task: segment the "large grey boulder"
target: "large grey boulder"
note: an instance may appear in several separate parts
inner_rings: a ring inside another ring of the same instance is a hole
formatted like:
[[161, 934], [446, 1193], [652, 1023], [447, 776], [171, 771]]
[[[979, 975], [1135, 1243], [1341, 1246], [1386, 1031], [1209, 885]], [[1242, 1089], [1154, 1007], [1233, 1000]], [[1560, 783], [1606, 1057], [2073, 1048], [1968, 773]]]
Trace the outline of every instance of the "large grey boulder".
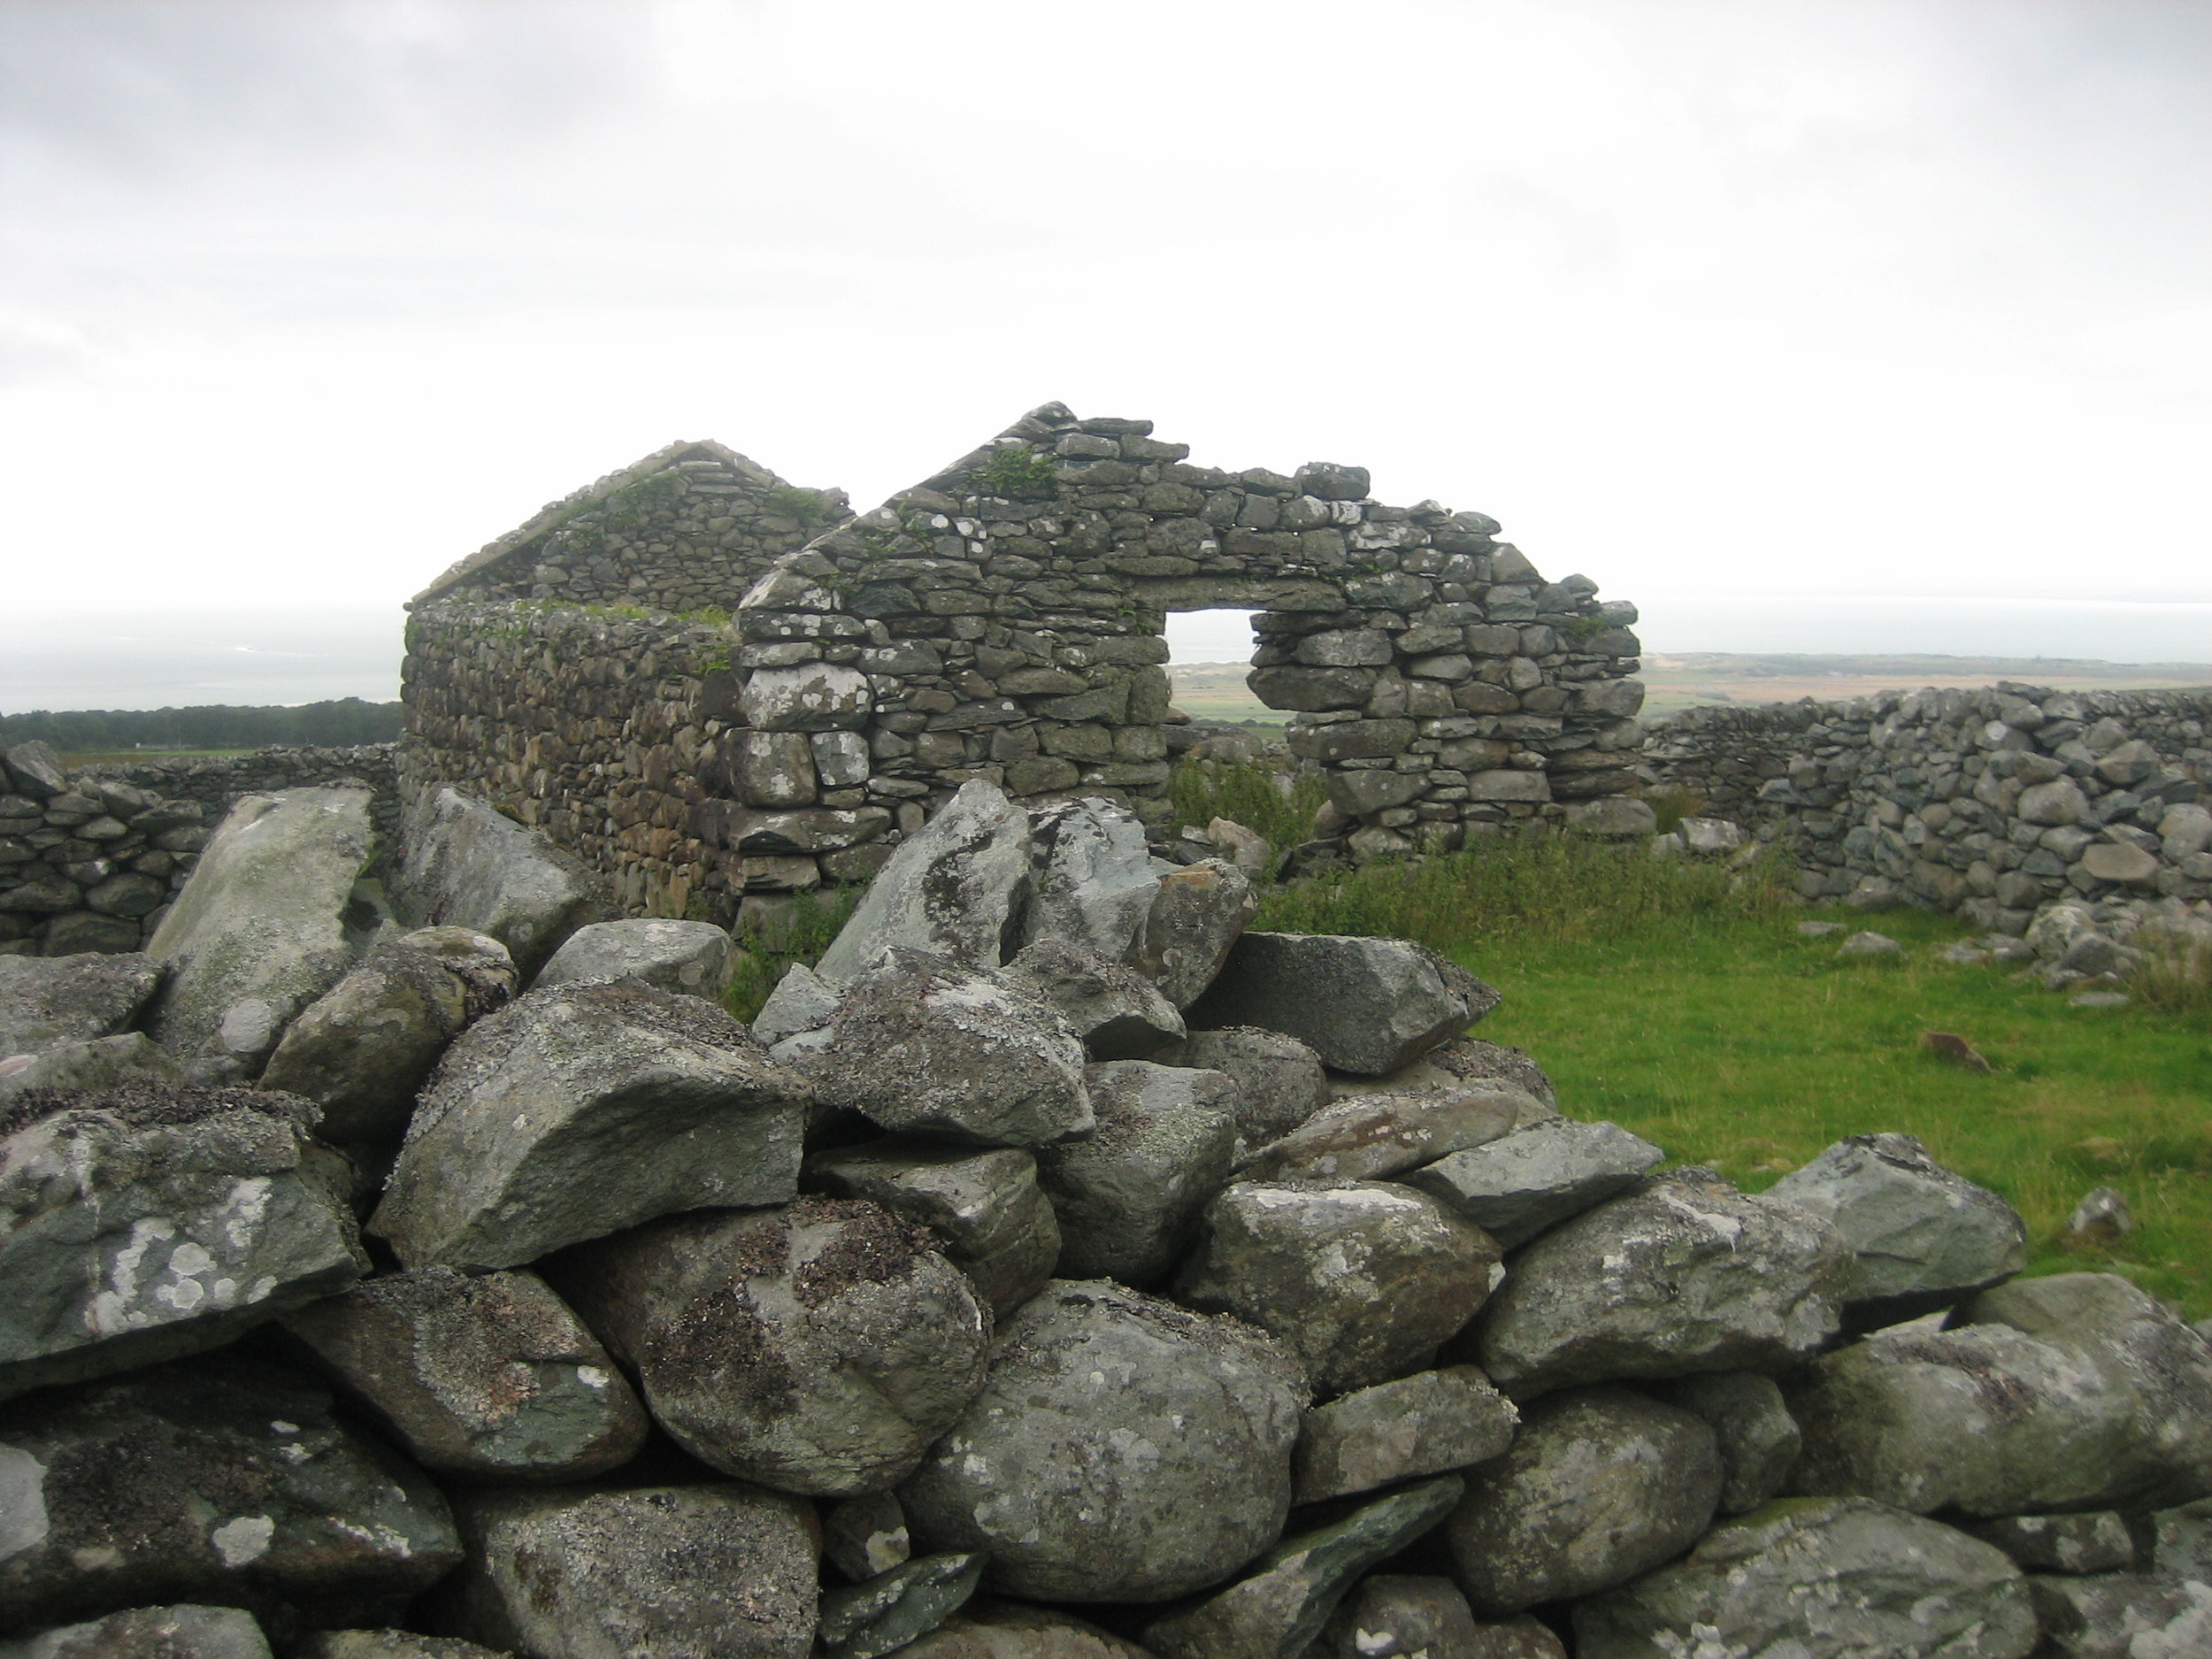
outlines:
[[813, 971], [825, 983], [840, 987], [856, 979], [883, 952], [896, 948], [928, 953], [972, 971], [996, 968], [1015, 942], [1031, 881], [1031, 839], [1028, 816], [988, 780], [973, 780], [964, 785], [922, 830], [902, 842], [873, 879], [861, 902]]
[[1746, 1514], [1784, 1492], [1801, 1449], [1801, 1434], [1778, 1384], [1770, 1377], [1748, 1371], [1696, 1374], [1654, 1387], [1655, 1396], [1702, 1418], [1714, 1432], [1724, 1477], [1718, 1506], [1724, 1514]]
[[163, 972], [160, 964], [143, 954], [84, 954], [55, 957], [0, 956], [0, 1058], [42, 1050], [64, 1043], [88, 1042], [112, 1035], [130, 1026], [156, 992]]
[[20, 1642], [0, 1642], [0, 1659], [271, 1659], [268, 1643], [253, 1615], [237, 1608], [186, 1604], [130, 1609], [95, 1620], [46, 1631]]
[[1578, 1605], [1574, 1620], [1580, 1659], [1648, 1659], [1655, 1655], [1750, 1655], [1834, 1659], [2020, 1659], [2037, 1647], [2038, 1628], [2025, 1581], [2002, 1553], [1950, 1528], [1861, 1498], [1774, 1503], [1715, 1528], [1684, 1560]]
[[27, 1092], [0, 1115], [0, 1395], [109, 1373], [223, 1345], [248, 1328], [345, 1286], [368, 1269], [344, 1198], [348, 1176], [337, 1159], [308, 1139], [315, 1109], [296, 1098], [259, 1091], [202, 1089], [144, 1083], [115, 1092]]
[[841, 1197], [864, 1199], [934, 1232], [947, 1256], [966, 1272], [978, 1292], [1002, 1319], [1043, 1287], [1061, 1254], [1061, 1233], [1056, 1212], [1038, 1185], [1036, 1157], [1028, 1150], [1010, 1148], [972, 1148], [891, 1136], [883, 1140], [818, 1153], [807, 1159], [803, 1175], [810, 1188]]
[[806, 1075], [823, 1104], [858, 1112], [883, 1128], [983, 1145], [1040, 1146], [1089, 1132], [1094, 1120], [1084, 1082], [1085, 1053], [1080, 1041], [1056, 1009], [994, 972], [966, 969], [944, 957], [902, 948], [891, 949], [850, 984], [818, 1049], [805, 1058]]
[[648, 1426], [642, 1406], [603, 1349], [562, 1301], [534, 1273], [507, 1271], [468, 1277], [442, 1266], [366, 1280], [349, 1291], [294, 1311], [284, 1323], [351, 1391], [373, 1407], [411, 1454], [427, 1467], [487, 1481], [577, 1481], [606, 1473], [628, 1461], [643, 1443]]
[[1125, 806], [1094, 796], [1054, 803], [1030, 813], [1032, 886], [1018, 940], [1023, 947], [1050, 939], [1094, 950], [1118, 963], [1128, 960], [1140, 949], [1159, 887], [1142, 824]]
[[146, 949], [168, 972], [151, 1013], [150, 1034], [180, 1057], [227, 1063], [239, 1078], [256, 1074], [286, 1025], [341, 979], [363, 940], [349, 913], [361, 873], [374, 851], [368, 789], [333, 786], [242, 796], [226, 816]]
[[1257, 907], [1248, 876], [1232, 864], [1217, 859], [1209, 859], [1162, 875], [1133, 961], [1177, 1008], [1187, 1010], [1216, 980]]
[[1202, 1238], [1175, 1282], [1177, 1299], [1206, 1310], [1230, 1313], [1271, 1333], [1302, 1358], [1317, 1394], [1327, 1396], [1385, 1382], [1425, 1366], [1479, 1309], [1502, 1273], [1494, 1241], [1426, 1195], [1384, 1181], [1333, 1184], [1239, 1182], [1227, 1188], [1204, 1212]]
[[1231, 1319], [1210, 1318], [1110, 1284], [1057, 1280], [1012, 1317], [996, 1341], [983, 1390], [900, 1493], [917, 1540], [933, 1549], [984, 1549], [993, 1558], [987, 1580], [1021, 1597], [1079, 1602], [1160, 1601], [1217, 1584], [1278, 1540], [1290, 1504], [1290, 1457], [1307, 1392], [1299, 1362], [1262, 1333]]
[[1025, 947], [1002, 971], [1002, 976], [1056, 1009], [1076, 1033], [1093, 1060], [1143, 1059], [1185, 1035], [1185, 1021], [1171, 1003], [1142, 974], [1093, 949], [1055, 939], [1041, 939]]
[[[2141, 1499], [2151, 1505], [2177, 1505], [2212, 1495], [2212, 1342], [2169, 1308], [2118, 1275], [2079, 1273], [2024, 1279], [1978, 1294], [1958, 1310], [1953, 1320], [1972, 1330], [2003, 1325], [2077, 1352], [2093, 1365], [2113, 1395], [2132, 1400], [2138, 1440], [2131, 1462], [2149, 1481]], [[2162, 1470], [2162, 1479], [2150, 1479], [2153, 1470]]]
[[1519, 1419], [1517, 1409], [1473, 1366], [1457, 1366], [1424, 1371], [1348, 1394], [1309, 1411], [1303, 1423], [1294, 1461], [1295, 1502], [1312, 1503], [1476, 1464], [1502, 1455], [1511, 1445]]
[[507, 948], [526, 984], [569, 935], [586, 924], [605, 918], [611, 907], [602, 880], [572, 853], [485, 803], [446, 787], [424, 791], [412, 803], [403, 829], [403, 857], [390, 883], [391, 901], [409, 926], [459, 926], [491, 935]]
[[638, 1375], [652, 1415], [681, 1447], [714, 1468], [785, 1491], [835, 1497], [887, 1489], [909, 1475], [981, 1387], [992, 1321], [968, 1279], [937, 1251], [930, 1233], [864, 1200], [807, 1197], [779, 1209], [673, 1217], [582, 1250], [560, 1265], [557, 1281], [591, 1326]]
[[321, 1129], [326, 1138], [341, 1142], [389, 1141], [403, 1135], [415, 1095], [449, 1043], [473, 1021], [511, 1000], [518, 979], [507, 948], [488, 935], [457, 927], [434, 927], [411, 933], [375, 947], [329, 991], [301, 1012], [284, 1033], [261, 1076], [261, 1087], [299, 1094], [324, 1108]]
[[1665, 1159], [1663, 1149], [1609, 1122], [1586, 1124], [1555, 1117], [1442, 1157], [1404, 1176], [1407, 1183], [1437, 1197], [1510, 1248], [1629, 1188]]
[[1331, 1102], [1327, 1075], [1312, 1049], [1296, 1039], [1255, 1026], [1233, 1026], [1194, 1033], [1147, 1056], [1157, 1064], [1218, 1071], [1230, 1078], [1236, 1088], [1232, 1102], [1240, 1135], [1249, 1146], [1259, 1147], [1291, 1133]]
[[1199, 1213], [1228, 1180], [1236, 1140], [1229, 1079], [1217, 1073], [1125, 1060], [1087, 1067], [1084, 1079], [1097, 1125], [1089, 1136], [1038, 1150], [1038, 1179], [1059, 1220], [1061, 1276], [1114, 1279], [1134, 1287], [1147, 1287], [1171, 1271], [1196, 1231]]
[[803, 1659], [813, 1650], [818, 1599], [814, 1518], [804, 1501], [731, 1482], [619, 1489], [485, 1490], [457, 1494], [456, 1512], [467, 1548], [466, 1565], [441, 1592], [445, 1625], [486, 1646], [543, 1659], [611, 1659], [611, 1655], [650, 1655], [655, 1659]]
[[1190, 1607], [1149, 1624], [1144, 1632], [1145, 1644], [1164, 1659], [1301, 1659], [1348, 1590], [1368, 1568], [1403, 1549], [1448, 1516], [1464, 1491], [1462, 1480], [1448, 1476], [1412, 1486], [1364, 1504], [1342, 1519], [1286, 1540], [1256, 1562], [1245, 1578]]
[[2034, 1650], [2039, 1659], [2192, 1659], [2212, 1651], [2212, 1585], [2135, 1574], [2116, 1574], [2090, 1578], [2032, 1576], [2027, 1579], [2032, 1604], [2042, 1632], [2042, 1645]]
[[1250, 1025], [1284, 1033], [1309, 1044], [1328, 1068], [1366, 1075], [1387, 1074], [1457, 1035], [1496, 1005], [1498, 995], [1469, 973], [1425, 947], [1408, 941], [1329, 935], [1248, 933], [1242, 934], [1211, 988], [1186, 1011], [1193, 1029]]
[[2105, 1507], [2162, 1495], [2185, 1471], [2170, 1464], [2160, 1445], [2166, 1415], [2088, 1348], [1990, 1324], [1931, 1333], [1907, 1326], [1884, 1331], [1819, 1359], [1787, 1390], [1805, 1444], [1792, 1485], [1801, 1494], [1865, 1496], [1920, 1514], [1951, 1509], [1982, 1517]]
[[0, 1629], [166, 1601], [191, 1601], [299, 1614], [311, 1625], [387, 1621], [458, 1561], [458, 1544], [445, 1502], [424, 1476], [337, 1417], [328, 1394], [288, 1371], [223, 1357], [173, 1363], [69, 1391], [48, 1391], [0, 1408], [0, 1475], [14, 1548], [0, 1562]]
[[1468, 1471], [1466, 1496], [1449, 1522], [1448, 1535], [1457, 1578], [1477, 1612], [1503, 1615], [1546, 1601], [1589, 1595], [1629, 1579], [1683, 1552], [1703, 1533], [1716, 1509], [1724, 1477], [1712, 1432], [1701, 1418], [1628, 1390], [1599, 1386], [1553, 1395], [1525, 1409], [1517, 1438], [1503, 1456]]
[[1495, 1383], [1518, 1399], [1578, 1383], [1633, 1379], [1658, 1379], [1720, 1370], [1784, 1371], [1817, 1353], [1837, 1332], [1850, 1256], [1832, 1227], [1803, 1210], [1740, 1192], [1709, 1170], [1671, 1171], [1564, 1224], [1527, 1247], [1477, 1327], [1476, 1354]]
[[744, 1027], [705, 1001], [620, 982], [575, 984], [533, 993], [473, 1025], [451, 1047], [420, 1098], [385, 1195], [370, 1225], [410, 1268], [442, 1263], [469, 1271], [521, 1265], [554, 1250], [680, 1210], [777, 1203], [795, 1194], [808, 1096], [803, 1079], [770, 1061]]
[[1532, 1097], [1506, 1085], [1481, 1087], [1452, 1087], [1348, 1096], [1318, 1112], [1286, 1135], [1249, 1154], [1240, 1165], [1240, 1174], [1251, 1179], [1371, 1179], [1390, 1177], [1511, 1133], [1523, 1111], [1536, 1107]]
[[757, 1039], [772, 1048], [787, 1037], [825, 1030], [834, 1018], [840, 1002], [839, 993], [802, 964], [790, 964], [755, 1017], [751, 1029]]
[[1531, 1616], [1518, 1616], [1504, 1621], [1477, 1621], [1459, 1588], [1448, 1577], [1407, 1574], [1374, 1574], [1363, 1580], [1340, 1606], [1310, 1659], [1566, 1659], [1565, 1649], [1548, 1628]]
[[0, 1108], [33, 1090], [116, 1092], [147, 1085], [182, 1087], [189, 1084], [188, 1075], [169, 1053], [141, 1033], [134, 1032], [84, 1041], [61, 1042], [33, 1054], [20, 1054], [0, 1059]]
[[632, 918], [587, 924], [568, 936], [532, 982], [536, 988], [575, 980], [634, 978], [661, 990], [717, 1000], [727, 985], [739, 955], [728, 932], [709, 922], [664, 918]]
[[1861, 1330], [1906, 1319], [1950, 1305], [1971, 1292], [1998, 1284], [2019, 1272], [2026, 1263], [2025, 1226], [2018, 1214], [1999, 1196], [1938, 1164], [1916, 1138], [1895, 1133], [1848, 1137], [1775, 1184], [1765, 1195], [1819, 1215], [1837, 1229], [1855, 1254], [1844, 1310], [1847, 1325]]

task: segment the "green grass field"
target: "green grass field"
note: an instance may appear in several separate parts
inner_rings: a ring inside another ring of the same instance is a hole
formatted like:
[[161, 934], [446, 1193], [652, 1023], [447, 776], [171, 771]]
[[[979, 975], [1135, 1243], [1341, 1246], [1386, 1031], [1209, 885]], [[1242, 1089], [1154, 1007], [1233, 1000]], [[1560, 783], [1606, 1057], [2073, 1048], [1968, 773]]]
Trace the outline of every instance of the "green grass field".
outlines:
[[[1256, 925], [1409, 934], [1445, 950], [1505, 995], [1477, 1034], [1527, 1049], [1554, 1078], [1563, 1109], [1579, 1118], [1609, 1118], [1662, 1145], [1676, 1162], [1710, 1164], [1755, 1191], [1846, 1134], [1894, 1130], [1916, 1134], [1940, 1161], [2005, 1195], [2027, 1218], [2034, 1271], [2113, 1270], [2198, 1317], [2212, 1313], [2212, 1018], [2201, 1009], [2076, 1010], [2062, 996], [2008, 980], [2008, 968], [1952, 966], [1933, 954], [1970, 931], [1949, 919], [1905, 913], [1852, 919], [1904, 942], [1907, 960], [1839, 960], [1835, 939], [1805, 940], [1794, 925], [1810, 915], [1753, 881], [1731, 891], [1722, 872], [1659, 864], [1641, 854], [1551, 842], [1435, 862], [1417, 872], [1364, 872], [1333, 887], [1286, 889], [1270, 895]], [[2142, 1225], [2109, 1253], [2062, 1250], [2055, 1237], [2075, 1202], [2097, 1185], [2119, 1189]], [[1969, 1072], [1922, 1052], [1927, 1030], [1961, 1033], [1993, 1064], [1989, 1074]]]

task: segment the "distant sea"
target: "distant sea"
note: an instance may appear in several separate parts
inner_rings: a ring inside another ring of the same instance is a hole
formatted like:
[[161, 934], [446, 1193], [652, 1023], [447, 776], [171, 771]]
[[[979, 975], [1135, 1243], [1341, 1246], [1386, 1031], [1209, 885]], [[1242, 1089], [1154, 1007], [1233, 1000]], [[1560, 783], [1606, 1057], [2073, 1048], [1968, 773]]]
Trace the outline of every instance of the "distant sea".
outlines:
[[294, 704], [348, 697], [386, 703], [398, 698], [404, 614], [396, 604], [388, 608], [133, 610], [0, 613], [0, 713], [103, 709], [141, 710], [213, 704]]

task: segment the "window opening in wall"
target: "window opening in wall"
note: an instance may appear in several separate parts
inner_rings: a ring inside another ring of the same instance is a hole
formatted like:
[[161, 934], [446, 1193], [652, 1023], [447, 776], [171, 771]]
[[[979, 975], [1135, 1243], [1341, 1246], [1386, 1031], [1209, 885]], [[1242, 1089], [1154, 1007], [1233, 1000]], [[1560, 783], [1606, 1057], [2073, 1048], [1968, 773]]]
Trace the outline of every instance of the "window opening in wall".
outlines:
[[1170, 653], [1168, 669], [1174, 707], [1199, 719], [1279, 722], [1282, 717], [1264, 706], [1245, 683], [1256, 642], [1251, 625], [1260, 611], [1221, 609], [1167, 614], [1164, 633]]

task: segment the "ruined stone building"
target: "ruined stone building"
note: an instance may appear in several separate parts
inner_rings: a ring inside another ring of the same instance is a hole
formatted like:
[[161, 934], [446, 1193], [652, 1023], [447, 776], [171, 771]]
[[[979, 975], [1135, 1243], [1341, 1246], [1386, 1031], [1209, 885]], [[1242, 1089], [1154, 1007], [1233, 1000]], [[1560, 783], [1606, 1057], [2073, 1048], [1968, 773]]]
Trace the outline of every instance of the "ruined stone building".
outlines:
[[1167, 612], [1227, 608], [1256, 611], [1253, 690], [1291, 715], [1291, 752], [1325, 772], [1331, 803], [1318, 828], [1357, 860], [1436, 849], [1514, 823], [1626, 825], [1640, 738], [1633, 606], [1601, 603], [1585, 576], [1548, 582], [1485, 514], [1373, 501], [1364, 469], [1315, 463], [1288, 473], [1196, 466], [1143, 420], [1091, 419], [1051, 403], [877, 509], [854, 518], [841, 490], [797, 487], [715, 442], [678, 443], [560, 502], [442, 575], [410, 604], [402, 778], [410, 787], [449, 781], [486, 796], [599, 864], [633, 910], [732, 918], [741, 896], [864, 878], [963, 781], [986, 776], [1033, 803], [1077, 793], [1110, 795], [1163, 831], [1169, 818]]

